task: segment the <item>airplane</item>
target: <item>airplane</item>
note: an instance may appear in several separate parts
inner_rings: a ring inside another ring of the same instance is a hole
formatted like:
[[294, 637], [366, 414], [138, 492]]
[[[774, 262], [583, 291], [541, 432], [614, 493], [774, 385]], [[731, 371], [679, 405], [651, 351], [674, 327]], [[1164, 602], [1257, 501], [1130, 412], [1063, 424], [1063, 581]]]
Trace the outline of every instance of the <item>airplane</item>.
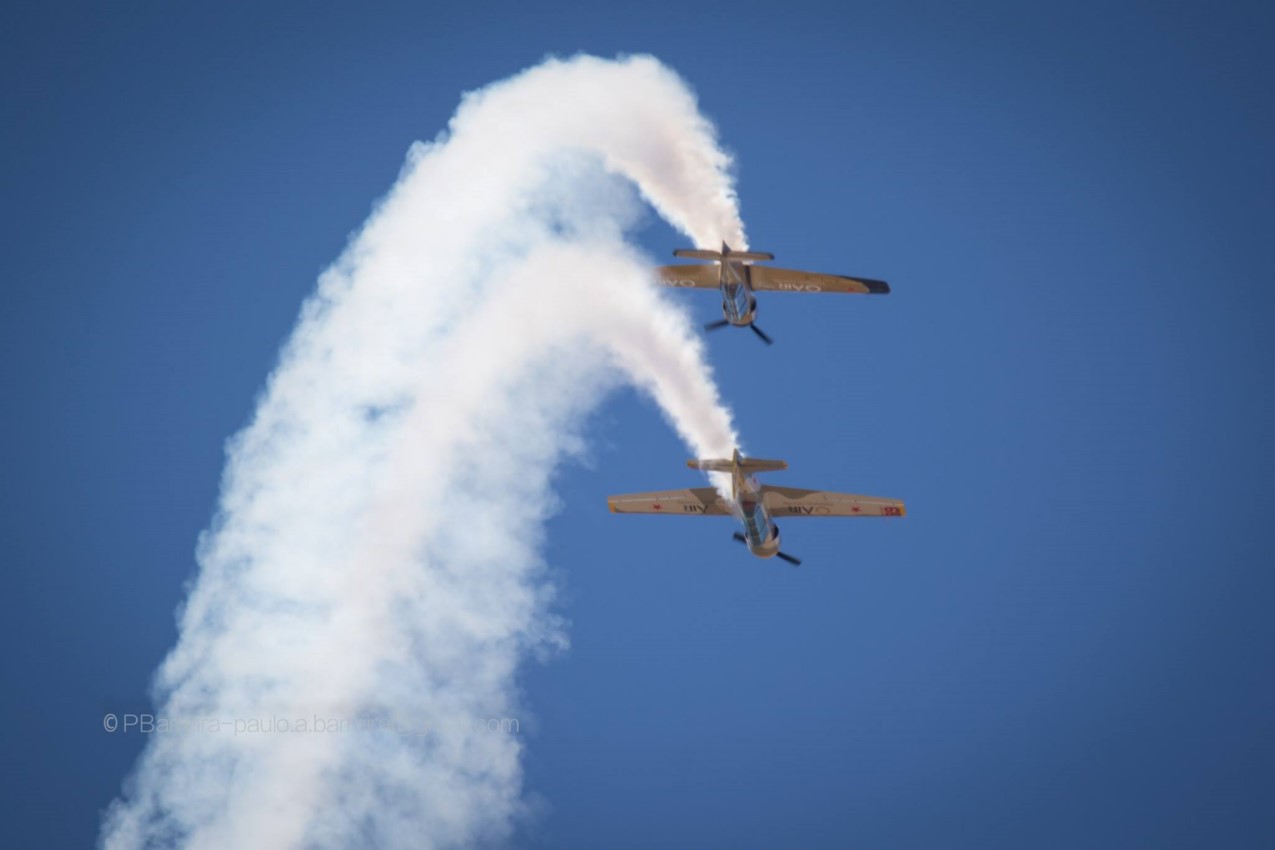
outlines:
[[752, 251], [733, 251], [724, 241], [720, 251], [695, 249], [677, 249], [673, 256], [714, 261], [715, 265], [678, 265], [657, 267], [660, 282], [673, 287], [707, 289], [719, 288], [722, 296], [723, 319], [704, 325], [705, 330], [714, 330], [725, 326], [748, 327], [768, 346], [774, 341], [754, 324], [757, 306], [754, 293], [762, 291], [823, 292], [871, 294], [887, 294], [891, 291], [887, 282], [872, 279], [807, 272], [755, 265], [755, 263], [773, 260], [774, 254]]
[[802, 560], [780, 550], [779, 530], [772, 517], [901, 517], [906, 515], [905, 503], [894, 499], [762, 485], [757, 482], [753, 474], [787, 469], [787, 463], [781, 460], [746, 458], [736, 448], [731, 459], [711, 459], [689, 460], [687, 466], [704, 471], [729, 473], [731, 477], [731, 497], [728, 501], [713, 487], [608, 496], [608, 506], [612, 513], [635, 514], [661, 514], [685, 516], [735, 516], [744, 525], [744, 533], [734, 532], [734, 538], [747, 545], [751, 553], [761, 558], [778, 557], [796, 567]]

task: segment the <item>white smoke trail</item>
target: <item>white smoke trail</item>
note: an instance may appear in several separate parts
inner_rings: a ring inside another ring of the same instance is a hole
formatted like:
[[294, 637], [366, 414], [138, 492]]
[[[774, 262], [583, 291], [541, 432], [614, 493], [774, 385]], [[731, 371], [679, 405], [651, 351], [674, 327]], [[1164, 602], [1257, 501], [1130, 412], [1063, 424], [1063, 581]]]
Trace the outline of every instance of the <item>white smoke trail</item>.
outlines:
[[[549, 478], [562, 455], [579, 450], [582, 418], [618, 380], [647, 389], [696, 456], [726, 456], [737, 440], [686, 317], [654, 292], [646, 261], [623, 243], [639, 207], [631, 187], [699, 245], [745, 244], [726, 158], [684, 84], [653, 58], [553, 60], [465, 98], [446, 136], [413, 149], [400, 180], [306, 305], [249, 426], [231, 442], [218, 519], [199, 542], [200, 571], [180, 619], [180, 640], [156, 676], [158, 714], [188, 726], [152, 737], [122, 797], [105, 813], [103, 847], [449, 847], [501, 840], [521, 813], [520, 745], [517, 737], [470, 725], [471, 719], [517, 717], [516, 666], [530, 652], [566, 641], [549, 605], [552, 590], [537, 554], [543, 521], [554, 507]], [[400, 723], [414, 734], [350, 728], [354, 723]], [[308, 732], [280, 732], [280, 722], [308, 722]]]

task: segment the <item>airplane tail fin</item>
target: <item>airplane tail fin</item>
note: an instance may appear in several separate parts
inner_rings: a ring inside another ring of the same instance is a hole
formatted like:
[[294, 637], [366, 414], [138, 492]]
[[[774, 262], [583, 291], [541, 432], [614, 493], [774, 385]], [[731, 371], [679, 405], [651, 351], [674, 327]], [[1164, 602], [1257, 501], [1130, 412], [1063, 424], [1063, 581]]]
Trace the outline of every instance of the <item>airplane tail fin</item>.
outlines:
[[721, 262], [727, 258], [734, 260], [752, 262], [773, 260], [775, 255], [765, 252], [741, 251], [733, 251], [724, 242], [720, 251], [700, 249], [680, 249], [673, 251], [675, 257], [709, 260]]
[[774, 471], [781, 471], [787, 469], [787, 462], [780, 460], [746, 458], [736, 452], [735, 457], [731, 459], [693, 459], [686, 462], [690, 468], [706, 471], [721, 472], [731, 472], [737, 469], [747, 474]]

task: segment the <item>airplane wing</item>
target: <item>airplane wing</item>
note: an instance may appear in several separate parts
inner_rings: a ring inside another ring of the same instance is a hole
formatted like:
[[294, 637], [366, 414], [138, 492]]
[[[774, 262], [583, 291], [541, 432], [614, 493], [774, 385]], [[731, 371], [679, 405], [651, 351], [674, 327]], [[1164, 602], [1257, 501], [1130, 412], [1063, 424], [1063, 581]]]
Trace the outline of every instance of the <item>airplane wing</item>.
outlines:
[[749, 267], [750, 281], [755, 291], [827, 292], [869, 294], [887, 294], [891, 291], [887, 282], [873, 279], [816, 273], [755, 265]]
[[706, 487], [678, 490], [608, 496], [608, 505], [611, 512], [622, 513], [684, 515], [732, 515], [732, 510], [715, 488]]
[[888, 498], [771, 486], [765, 486], [763, 498], [765, 504], [775, 518], [787, 516], [842, 517], [900, 517], [907, 514], [903, 501]]
[[656, 270], [659, 281], [668, 286], [688, 288], [715, 289], [719, 288], [719, 269], [717, 265], [696, 264], [691, 265], [660, 266]]

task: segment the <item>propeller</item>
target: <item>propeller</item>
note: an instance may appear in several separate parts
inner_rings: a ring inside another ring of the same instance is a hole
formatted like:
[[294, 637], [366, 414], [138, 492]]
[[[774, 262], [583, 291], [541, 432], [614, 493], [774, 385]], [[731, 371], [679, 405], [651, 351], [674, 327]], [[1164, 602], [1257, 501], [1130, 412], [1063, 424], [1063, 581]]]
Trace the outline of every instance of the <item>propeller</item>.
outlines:
[[[783, 552], [777, 552], [776, 556], [794, 566], [800, 566], [802, 562], [801, 559]], [[741, 543], [747, 544], [747, 539], [741, 532], [734, 532], [733, 536], [735, 540]]]
[[755, 323], [750, 323], [749, 326], [752, 331], [767, 345], [773, 345], [773, 340], [765, 333], [761, 329], [757, 327]]
[[[773, 345], [773, 340], [764, 332], [753, 323], [749, 323], [748, 327], [767, 345]], [[703, 327], [705, 331], [713, 331], [729, 325], [730, 321], [726, 319], [723, 319], [705, 324]]]

